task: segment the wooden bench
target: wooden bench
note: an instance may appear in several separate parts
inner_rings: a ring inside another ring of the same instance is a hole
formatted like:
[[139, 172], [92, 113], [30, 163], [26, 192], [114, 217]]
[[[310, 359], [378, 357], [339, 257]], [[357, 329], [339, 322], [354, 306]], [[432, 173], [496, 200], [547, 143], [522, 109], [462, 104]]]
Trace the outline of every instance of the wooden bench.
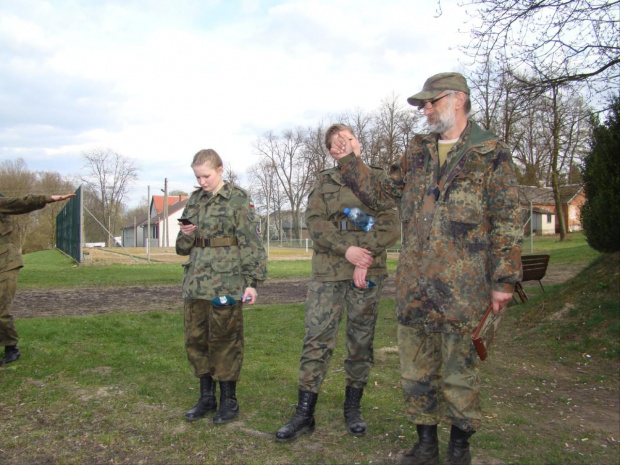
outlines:
[[516, 282], [515, 291], [519, 297], [522, 303], [527, 301], [528, 298], [521, 284], [522, 282], [531, 281], [537, 281], [544, 293], [544, 290], [541, 281], [545, 276], [550, 257], [548, 254], [534, 254], [530, 255], [523, 255], [521, 258], [523, 272], [523, 276], [520, 282]]

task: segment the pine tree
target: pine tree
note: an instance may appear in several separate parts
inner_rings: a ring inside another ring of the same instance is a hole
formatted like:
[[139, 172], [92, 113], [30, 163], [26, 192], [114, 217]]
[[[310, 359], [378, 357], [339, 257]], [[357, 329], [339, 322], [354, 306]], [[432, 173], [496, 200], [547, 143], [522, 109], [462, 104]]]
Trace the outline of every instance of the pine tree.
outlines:
[[581, 220], [589, 246], [601, 252], [612, 252], [620, 250], [620, 96], [615, 96], [612, 100], [610, 110], [605, 124], [599, 124], [598, 120], [594, 117], [591, 150], [584, 160], [584, 167], [583, 178], [585, 187], [586, 201], [581, 210]]

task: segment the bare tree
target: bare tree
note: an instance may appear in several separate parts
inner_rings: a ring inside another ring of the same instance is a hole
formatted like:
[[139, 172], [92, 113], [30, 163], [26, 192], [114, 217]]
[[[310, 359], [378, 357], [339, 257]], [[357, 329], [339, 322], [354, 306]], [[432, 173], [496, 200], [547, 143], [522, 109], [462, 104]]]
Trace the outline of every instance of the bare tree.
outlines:
[[407, 151], [411, 142], [416, 134], [419, 133], [423, 118], [423, 114], [413, 107], [410, 106], [403, 110], [397, 123], [400, 140], [400, 145], [403, 153]]
[[[21, 158], [14, 160], [7, 160], [0, 163], [0, 184], [1, 188], [0, 193], [8, 197], [22, 197], [32, 193], [37, 193], [41, 194], [43, 192], [33, 192], [33, 187], [36, 183], [36, 174], [28, 169], [24, 160]], [[11, 240], [18, 249], [22, 249], [28, 230], [32, 229], [36, 223], [36, 215], [11, 215], [10, 219], [13, 232], [11, 236]]]
[[[55, 247], [56, 241], [56, 218], [58, 214], [65, 206], [67, 202], [61, 202], [57, 203], [50, 203], [43, 209], [32, 212], [36, 221], [36, 226], [28, 231], [24, 244], [23, 251], [26, 253], [37, 250], [48, 249]], [[76, 188], [73, 182], [63, 178], [58, 172], [37, 172], [37, 179], [34, 189], [38, 192], [49, 194], [64, 193], [73, 192]]]
[[250, 191], [257, 206], [257, 211], [261, 216], [265, 218], [265, 229], [270, 238], [279, 238], [282, 226], [284, 199], [275, 171], [275, 167], [268, 159], [263, 159], [260, 163], [253, 165], [250, 169], [250, 173], [252, 181]]
[[[116, 231], [122, 217], [123, 203], [130, 186], [137, 178], [138, 169], [135, 165], [135, 161], [116, 152], [111, 149], [95, 149], [81, 153], [85, 161], [86, 174], [80, 178], [93, 200], [92, 205], [95, 211], [89, 209], [99, 222], [106, 226], [113, 235]], [[106, 235], [109, 246], [113, 245], [110, 237]]]
[[376, 119], [375, 115], [358, 108], [340, 116], [333, 122], [339, 122], [351, 127], [359, 142], [362, 150], [362, 157], [366, 163], [373, 165], [379, 164], [380, 144], [381, 138], [374, 124]]
[[513, 127], [513, 136], [508, 143], [512, 151], [513, 158], [521, 170], [518, 183], [525, 185], [538, 186], [546, 185], [546, 175], [548, 171], [550, 156], [550, 137], [545, 118], [545, 105], [541, 102], [532, 102], [532, 104], [523, 107], [520, 112], [521, 116]]
[[175, 197], [187, 196], [189, 195], [186, 191], [177, 189], [178, 190], [173, 190], [168, 194], [171, 196]]
[[488, 60], [475, 69], [467, 76], [471, 91], [472, 107], [477, 110], [472, 114], [472, 118], [479, 122], [482, 127], [493, 131], [505, 142], [510, 145], [516, 143], [514, 129], [519, 119], [523, 117], [523, 111], [528, 109], [536, 99], [532, 99], [520, 83], [505, 70], [492, 61]]
[[534, 89], [543, 91], [575, 81], [585, 82], [593, 89], [617, 89], [618, 67], [620, 63], [620, 51], [618, 13], [620, 1], [598, 0], [465, 0], [461, 6], [474, 7], [474, 12], [469, 13], [473, 20], [471, 31], [472, 42], [460, 48], [477, 61], [487, 62], [489, 56], [504, 64], [506, 69], [525, 73], [529, 77], [522, 81]]
[[223, 178], [232, 184], [238, 186], [240, 186], [239, 174], [235, 171], [234, 171], [230, 163], [225, 163], [224, 166]]
[[401, 142], [401, 136], [400, 131], [402, 126], [401, 122], [404, 114], [403, 104], [400, 101], [400, 97], [393, 93], [382, 101], [375, 115], [375, 126], [381, 136], [380, 138], [381, 142], [379, 157], [377, 166], [388, 167], [403, 155], [404, 148]]
[[[16, 197], [21, 197], [31, 194], [47, 195], [72, 192], [75, 188], [74, 182], [63, 178], [58, 172], [40, 172], [36, 173], [29, 170], [22, 158], [16, 160], [0, 162], [0, 179], [1, 193], [7, 196]], [[58, 212], [64, 207], [65, 203], [49, 203], [44, 209], [36, 210], [28, 214], [20, 215], [11, 215], [11, 221], [13, 229], [11, 239], [17, 247], [26, 253], [53, 248], [55, 244], [55, 222]]]
[[302, 152], [305, 159], [305, 163], [308, 168], [310, 176], [310, 183], [313, 183], [316, 178], [318, 173], [330, 166], [333, 166], [333, 160], [329, 155], [328, 151], [325, 146], [325, 136], [326, 126], [322, 121], [313, 127], [309, 127], [306, 131], [304, 139], [304, 146]]
[[296, 237], [301, 238], [300, 214], [311, 185], [311, 174], [304, 153], [304, 131], [298, 128], [294, 130], [286, 130], [279, 136], [271, 131], [267, 133], [255, 143], [255, 150], [262, 158], [268, 160], [275, 169], [275, 174], [289, 203], [292, 219], [292, 228]]

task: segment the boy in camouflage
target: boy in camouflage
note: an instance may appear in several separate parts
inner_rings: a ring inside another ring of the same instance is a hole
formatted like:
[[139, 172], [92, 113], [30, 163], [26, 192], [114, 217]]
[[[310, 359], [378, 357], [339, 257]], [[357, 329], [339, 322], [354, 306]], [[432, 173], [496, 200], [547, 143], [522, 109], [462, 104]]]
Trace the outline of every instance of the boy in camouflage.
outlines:
[[[239, 407], [236, 397], [236, 384], [239, 379], [244, 353], [244, 341], [242, 308], [244, 302], [254, 305], [257, 298], [256, 285], [266, 278], [266, 256], [259, 232], [259, 222], [248, 193], [222, 179], [223, 167], [221, 158], [213, 149], [197, 152], [191, 164], [200, 187], [190, 196], [181, 217], [188, 221], [180, 222], [180, 230], [176, 242], [176, 252], [180, 255], [189, 255], [189, 260], [183, 264], [184, 270], [183, 284], [185, 343], [188, 359], [196, 377], [200, 378], [200, 397], [196, 405], [184, 415], [188, 421], [195, 421], [216, 410], [213, 424], [226, 424], [238, 417]], [[217, 409], [215, 381], [220, 383], [220, 405]]]
[[410, 419], [417, 424], [418, 442], [402, 459], [401, 465], [435, 465], [439, 459], [437, 424], [445, 418], [452, 425], [445, 464], [460, 465], [471, 464], [468, 438], [480, 427], [481, 404], [477, 366], [479, 361], [470, 336], [491, 301], [496, 313], [511, 300], [515, 285], [521, 275], [520, 260], [522, 236], [515, 171], [508, 147], [491, 132], [483, 130], [467, 117], [471, 107], [466, 79], [458, 73], [441, 73], [429, 78], [420, 92], [407, 100], [425, 113], [430, 134], [416, 136], [401, 159], [390, 168], [390, 179], [379, 178], [361, 161], [359, 143], [345, 134], [335, 140], [330, 153], [338, 162], [342, 179], [369, 207], [379, 210], [390, 207], [395, 200], [399, 205], [403, 230], [403, 243], [396, 276], [396, 300], [402, 385]]
[[75, 194], [57, 195], [28, 195], [24, 197], [5, 197], [0, 193], [0, 345], [5, 347], [5, 355], [0, 361], [0, 366], [16, 361], [21, 357], [17, 346], [18, 336], [10, 310], [16, 289], [19, 269], [23, 267], [23, 260], [20, 252], [10, 240], [12, 229], [10, 219], [10, 215], [24, 214], [42, 208], [49, 203], [65, 200], [75, 196]]
[[[346, 376], [344, 415], [348, 432], [357, 436], [365, 434], [366, 424], [360, 412], [360, 403], [373, 361], [373, 342], [378, 304], [386, 272], [386, 249], [396, 242], [399, 234], [397, 213], [393, 208], [380, 212], [365, 207], [342, 181], [336, 168], [321, 171], [309, 195], [306, 213], [306, 222], [313, 244], [312, 271], [305, 307], [305, 336], [300, 363], [298, 401], [296, 412], [287, 424], [275, 433], [278, 442], [288, 442], [303, 434], [312, 432], [315, 426], [314, 411], [320, 387], [326, 374], [335, 345], [343, 308], [347, 310], [347, 342], [348, 356], [344, 364]], [[358, 207], [377, 219], [368, 233], [348, 221], [343, 209]], [[333, 124], [326, 133], [325, 142], [329, 150], [333, 138], [342, 132], [354, 137], [349, 127]], [[378, 177], [385, 176], [383, 170], [372, 168]], [[368, 288], [367, 280], [377, 285]]]

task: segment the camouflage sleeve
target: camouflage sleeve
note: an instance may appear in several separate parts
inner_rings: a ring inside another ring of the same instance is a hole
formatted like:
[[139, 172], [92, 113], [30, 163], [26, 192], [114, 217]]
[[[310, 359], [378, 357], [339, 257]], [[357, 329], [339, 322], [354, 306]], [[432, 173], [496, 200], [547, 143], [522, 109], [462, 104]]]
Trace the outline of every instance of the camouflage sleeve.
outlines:
[[490, 251], [491, 275], [493, 290], [503, 292], [514, 292], [514, 286], [521, 278], [521, 254], [523, 229], [520, 219], [519, 210], [518, 189], [513, 161], [510, 152], [506, 146], [499, 146], [493, 164], [492, 172], [487, 181], [487, 210], [488, 220], [491, 226], [490, 233]]
[[341, 176], [347, 186], [351, 188], [358, 198], [367, 206], [375, 210], [385, 210], [393, 208], [398, 201], [399, 203], [403, 193], [406, 162], [406, 157], [404, 154], [401, 160], [390, 167], [390, 176], [379, 175], [375, 172], [358, 157], [352, 153], [338, 160]]
[[53, 201], [51, 196], [45, 195], [28, 195], [24, 197], [0, 197], [0, 213], [5, 214], [22, 214], [31, 212], [43, 208], [48, 203], [52, 203]]
[[245, 287], [251, 287], [256, 288], [257, 284], [265, 280], [267, 276], [267, 263], [266, 254], [260, 234], [260, 226], [258, 216], [252, 207], [248, 197], [244, 204], [234, 209], [235, 221], [236, 235], [240, 252], [241, 268], [241, 272], [244, 277], [245, 283]]
[[[184, 256], [190, 255], [192, 248], [194, 244], [194, 237], [186, 235], [179, 231], [175, 244], [175, 248], [177, 255]], [[186, 218], [189, 202], [188, 203], [182, 213], [181, 217]]]
[[333, 222], [328, 219], [327, 207], [324, 200], [319, 187], [316, 184], [309, 194], [305, 217], [306, 224], [309, 232], [310, 238], [314, 244], [328, 251], [344, 256], [348, 248], [357, 244], [353, 236], [349, 234], [342, 234]]

